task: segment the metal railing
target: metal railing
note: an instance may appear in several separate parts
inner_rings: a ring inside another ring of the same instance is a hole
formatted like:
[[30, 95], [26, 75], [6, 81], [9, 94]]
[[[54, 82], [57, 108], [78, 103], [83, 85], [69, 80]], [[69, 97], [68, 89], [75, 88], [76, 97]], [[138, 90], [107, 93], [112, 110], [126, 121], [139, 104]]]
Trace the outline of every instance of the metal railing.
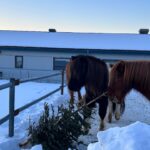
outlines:
[[[65, 85], [64, 84], [64, 70], [60, 73], [58, 73], [45, 76], [34, 78], [27, 79], [23, 80], [16, 80], [15, 78], [11, 78], [9, 82], [10, 83], [8, 83], [1, 85], [0, 86], [0, 90], [2, 90], [8, 88], [9, 88], [9, 114], [4, 117], [0, 119], [0, 125], [7, 121], [8, 119], [9, 121], [9, 137], [15, 136], [14, 135], [14, 120], [15, 116], [17, 116], [20, 112], [37, 103], [51, 95], [59, 91], [60, 89], [61, 91], [61, 95], [63, 95], [63, 91], [64, 91], [63, 89]], [[58, 76], [61, 75], [61, 83], [60, 87], [56, 89], [37, 99], [36, 99], [29, 103], [15, 110], [15, 86], [16, 86], [23, 83], [31, 81], [41, 80], [42, 79], [49, 78], [57, 76]]]

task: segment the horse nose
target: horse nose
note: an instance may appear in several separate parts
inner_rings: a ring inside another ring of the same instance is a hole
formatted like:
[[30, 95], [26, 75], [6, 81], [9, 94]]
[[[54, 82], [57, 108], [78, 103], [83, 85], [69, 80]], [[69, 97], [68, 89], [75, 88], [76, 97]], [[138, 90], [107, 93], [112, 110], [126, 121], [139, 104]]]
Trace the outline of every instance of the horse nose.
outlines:
[[118, 99], [114, 96], [112, 95], [107, 96], [109, 97], [109, 100], [115, 103], [118, 103]]
[[120, 104], [120, 103], [115, 95], [112, 100], [112, 102], [119, 104]]

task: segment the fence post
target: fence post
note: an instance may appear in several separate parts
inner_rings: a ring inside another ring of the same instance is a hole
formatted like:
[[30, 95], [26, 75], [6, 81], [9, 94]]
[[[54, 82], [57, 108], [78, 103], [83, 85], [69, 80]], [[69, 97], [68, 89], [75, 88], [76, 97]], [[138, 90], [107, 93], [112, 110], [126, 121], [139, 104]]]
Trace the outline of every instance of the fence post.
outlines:
[[15, 79], [13, 78], [10, 79], [11, 85], [9, 89], [9, 137], [15, 136], [14, 135], [14, 116], [15, 102]]
[[62, 70], [62, 76], [61, 89], [61, 95], [63, 95], [64, 91], [64, 70]]

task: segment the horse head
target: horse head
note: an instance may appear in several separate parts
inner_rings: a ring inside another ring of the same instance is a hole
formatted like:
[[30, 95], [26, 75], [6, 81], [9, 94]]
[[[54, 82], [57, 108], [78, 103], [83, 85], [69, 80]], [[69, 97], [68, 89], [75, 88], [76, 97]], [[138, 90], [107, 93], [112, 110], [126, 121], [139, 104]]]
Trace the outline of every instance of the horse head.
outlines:
[[79, 56], [81, 55], [73, 57], [72, 56], [70, 67], [70, 79], [68, 83], [68, 88], [73, 91], [79, 91], [85, 84], [87, 69], [87, 60], [85, 56]]
[[120, 62], [114, 65], [111, 70], [110, 74], [110, 78], [108, 88], [108, 95], [110, 100], [114, 102], [121, 103], [122, 103], [123, 100], [125, 95], [124, 94], [124, 78], [125, 66], [124, 61], [120, 61]]

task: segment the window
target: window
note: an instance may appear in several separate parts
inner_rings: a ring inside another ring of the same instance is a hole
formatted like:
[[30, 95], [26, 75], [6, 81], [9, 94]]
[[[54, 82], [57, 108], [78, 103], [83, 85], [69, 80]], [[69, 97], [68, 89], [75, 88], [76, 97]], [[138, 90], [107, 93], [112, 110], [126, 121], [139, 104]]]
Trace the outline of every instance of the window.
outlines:
[[70, 58], [53, 58], [53, 70], [61, 70], [65, 69], [67, 63], [69, 62]]
[[15, 56], [15, 68], [23, 68], [23, 56]]

